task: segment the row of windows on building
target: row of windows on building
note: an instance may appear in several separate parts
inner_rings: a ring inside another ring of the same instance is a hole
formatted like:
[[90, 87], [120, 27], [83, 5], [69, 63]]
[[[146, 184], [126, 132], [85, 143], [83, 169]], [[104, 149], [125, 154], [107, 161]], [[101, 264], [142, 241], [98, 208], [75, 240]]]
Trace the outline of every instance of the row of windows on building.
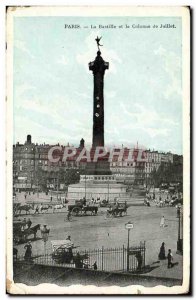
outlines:
[[27, 159], [33, 158], [35, 160], [39, 159], [48, 160], [48, 154], [36, 154], [36, 155], [29, 153], [25, 153], [21, 155], [21, 153], [14, 153], [14, 158], [16, 159], [25, 158], [29, 158]]
[[49, 162], [48, 160], [38, 160], [22, 159], [20, 160], [14, 160], [13, 163], [15, 165], [33, 165], [38, 163], [39, 164], [44, 165], [48, 165], [63, 166], [63, 165], [67, 166], [71, 166], [78, 165], [74, 162], [63, 162], [59, 161], [58, 163]]
[[107, 180], [105, 181], [110, 180], [115, 180], [115, 177], [113, 176], [83, 176], [83, 180], [89, 180], [93, 179], [98, 180]]

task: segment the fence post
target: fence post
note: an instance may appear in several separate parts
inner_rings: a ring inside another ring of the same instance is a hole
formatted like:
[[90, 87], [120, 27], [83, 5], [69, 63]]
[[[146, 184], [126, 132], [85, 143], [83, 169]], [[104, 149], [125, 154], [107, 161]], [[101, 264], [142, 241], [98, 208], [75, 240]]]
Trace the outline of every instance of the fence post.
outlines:
[[102, 245], [102, 272], [104, 268], [103, 255], [104, 247]]
[[129, 238], [130, 233], [130, 229], [128, 229], [128, 236], [127, 249], [127, 271], [129, 271], [129, 246], [130, 248], [129, 244], [130, 236]]
[[144, 251], [144, 268], [145, 266], [145, 253], [146, 249], [145, 242], [144, 240], [144, 249], [143, 247]]

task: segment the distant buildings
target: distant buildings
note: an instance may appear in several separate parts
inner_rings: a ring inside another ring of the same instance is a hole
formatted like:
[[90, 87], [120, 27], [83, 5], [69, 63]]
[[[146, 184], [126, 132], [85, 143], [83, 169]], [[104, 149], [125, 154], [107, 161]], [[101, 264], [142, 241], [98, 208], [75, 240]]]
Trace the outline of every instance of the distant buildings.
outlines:
[[[140, 150], [136, 148], [132, 149], [125, 148], [123, 157], [122, 161], [118, 161], [118, 157], [114, 157], [114, 158], [112, 162], [110, 162], [110, 169], [113, 174], [115, 174], [118, 181], [123, 182], [130, 184], [139, 184], [143, 185], [144, 184], [145, 176], [145, 154], [142, 150], [141, 153], [141, 159], [139, 159], [139, 152]], [[130, 152], [132, 153], [132, 161], [125, 161], [128, 157]]]
[[[65, 148], [70, 146], [62, 146], [62, 152], [57, 154], [61, 156], [59, 162], [51, 162], [48, 158], [48, 152], [53, 145], [45, 144], [36, 144], [32, 142], [30, 134], [28, 135], [25, 144], [20, 144], [18, 143], [13, 146], [13, 174], [14, 188], [19, 189], [36, 189], [44, 179], [43, 177], [47, 178], [47, 187], [55, 189], [65, 184], [63, 174], [66, 174], [67, 170], [73, 169], [81, 171], [85, 169], [87, 163], [85, 159], [76, 162], [77, 157], [84, 147], [84, 140], [82, 139], [79, 146], [76, 150], [76, 155], [68, 158], [66, 161], [61, 160], [63, 156], [62, 154]], [[182, 165], [183, 161], [183, 157], [169, 152], [165, 153], [152, 150], [141, 151], [137, 146], [133, 149], [125, 148], [122, 160], [118, 162], [118, 156], [115, 154], [110, 164], [110, 169], [113, 175], [115, 174], [117, 181], [129, 184], [142, 184], [147, 183], [152, 172], [158, 169], [161, 164], [167, 166], [171, 163]], [[132, 161], [126, 161], [126, 160], [131, 150], [132, 156]], [[178, 181], [182, 182], [182, 176], [175, 175]], [[115, 151], [120, 151], [120, 149], [115, 149]], [[59, 144], [55, 146], [60, 146]]]
[[170, 163], [173, 163], [173, 154], [170, 152], [164, 153], [166, 152], [160, 152], [152, 150], [151, 151], [150, 149], [145, 151], [146, 155], [145, 170], [145, 179], [148, 183], [150, 181], [149, 178], [152, 172], [156, 170], [156, 172], [162, 163], [165, 167], [169, 166]]
[[13, 177], [14, 187], [17, 189], [26, 189], [24, 188], [32, 189], [37, 188], [43, 176], [43, 174], [48, 175], [48, 185], [52, 184], [53, 189], [58, 185], [58, 178], [57, 173], [61, 170], [65, 170], [68, 168], [78, 168], [78, 167], [75, 161], [70, 159], [63, 163], [61, 159], [58, 163], [51, 162], [48, 158], [48, 152], [50, 148], [55, 145], [43, 144], [36, 144], [32, 142], [30, 134], [28, 135], [25, 144], [20, 144], [18, 143], [13, 146]]

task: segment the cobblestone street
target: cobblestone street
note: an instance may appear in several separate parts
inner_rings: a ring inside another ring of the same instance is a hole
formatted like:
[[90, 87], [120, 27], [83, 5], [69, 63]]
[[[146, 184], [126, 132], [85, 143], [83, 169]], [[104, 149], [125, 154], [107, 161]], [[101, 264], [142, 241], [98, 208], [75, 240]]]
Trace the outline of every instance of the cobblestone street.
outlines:
[[[124, 224], [130, 221], [134, 224], [134, 228], [130, 232], [130, 246], [135, 246], [139, 245], [140, 241], [146, 241], [146, 264], [156, 268], [149, 274], [155, 276], [177, 278], [182, 279], [182, 256], [176, 255], [176, 247], [178, 231], [178, 224], [176, 216], [176, 207], [148, 207], [144, 206], [140, 207], [129, 207], [127, 216], [110, 219], [106, 219], [106, 208], [99, 208], [98, 215], [96, 216], [88, 216], [74, 217], [71, 222], [66, 221], [66, 208], [63, 208], [61, 212], [52, 213], [50, 209], [47, 213], [36, 215], [30, 214], [29, 216], [23, 215], [18, 218], [22, 219], [25, 217], [30, 217], [33, 226], [39, 224], [44, 225], [45, 223], [49, 229], [50, 227], [50, 235], [46, 246], [47, 248], [47, 253], [52, 253], [51, 240], [64, 240], [70, 234], [72, 240], [79, 250], [92, 249], [102, 248], [100, 247], [109, 248], [127, 246], [127, 231]], [[174, 263], [178, 263], [171, 269], [167, 269], [167, 260], [158, 262], [158, 254], [162, 242], [165, 242], [166, 254], [168, 249], [171, 248], [174, 258]], [[33, 256], [44, 254], [44, 245], [43, 240], [39, 239], [35, 241], [32, 240], [32, 246]], [[19, 256], [24, 255], [24, 243], [17, 246], [19, 252]], [[164, 214], [166, 225], [164, 228], [160, 228], [160, 219]], [[41, 232], [38, 230], [38, 237], [41, 238]]]

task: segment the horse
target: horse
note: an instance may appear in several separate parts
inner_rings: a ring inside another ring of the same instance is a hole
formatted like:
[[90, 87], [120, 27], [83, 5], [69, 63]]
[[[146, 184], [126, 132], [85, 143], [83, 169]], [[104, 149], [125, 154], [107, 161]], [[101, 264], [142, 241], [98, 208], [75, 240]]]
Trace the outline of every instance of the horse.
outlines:
[[50, 207], [51, 209], [54, 208], [50, 205], [43, 205], [40, 209], [41, 214], [44, 210], [45, 211], [47, 212]]
[[15, 258], [17, 260], [18, 249], [14, 247], [13, 250], [13, 258]]
[[33, 234], [34, 235], [34, 239], [36, 239], [37, 231], [40, 230], [40, 224], [38, 224], [30, 228], [24, 230], [24, 231], [23, 233], [26, 241], [27, 237], [27, 236]]
[[17, 226], [14, 225], [13, 230], [13, 238], [15, 242], [16, 243], [25, 242], [26, 240], [25, 230], [22, 230], [23, 226], [21, 224], [17, 224]]
[[125, 216], [126, 214], [127, 216], [127, 207], [128, 209], [127, 205], [122, 205], [124, 206], [119, 206], [117, 209], [117, 215], [121, 216], [122, 217], [123, 212]]
[[86, 215], [88, 211], [91, 212], [91, 215], [97, 215], [98, 210], [98, 206], [86, 206], [82, 208], [82, 210], [84, 213]]
[[16, 215], [19, 208], [21, 204], [19, 203], [14, 203], [13, 206], [13, 214]]
[[26, 211], [26, 215], [27, 215], [27, 211], [30, 215], [30, 209], [33, 209], [31, 205], [27, 204], [23, 205], [21, 205], [17, 208], [19, 209], [17, 211], [20, 215], [22, 211]]
[[54, 206], [53, 209], [53, 213], [57, 210], [61, 209], [65, 206], [62, 204], [58, 204]]
[[107, 210], [106, 217], [122, 217], [123, 213], [125, 214], [123, 215], [127, 215], [127, 207], [128, 209], [127, 205], [122, 205], [124, 206], [113, 207], [112, 209], [112, 207]]

